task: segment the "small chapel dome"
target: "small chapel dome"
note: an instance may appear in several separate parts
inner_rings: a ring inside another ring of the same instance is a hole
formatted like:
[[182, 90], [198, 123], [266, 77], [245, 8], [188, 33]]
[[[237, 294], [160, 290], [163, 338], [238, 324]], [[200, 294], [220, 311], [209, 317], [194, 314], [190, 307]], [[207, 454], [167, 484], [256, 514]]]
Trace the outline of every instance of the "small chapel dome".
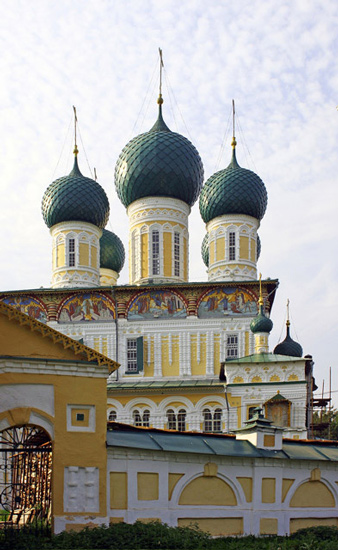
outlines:
[[263, 305], [260, 305], [259, 312], [257, 316], [251, 321], [250, 326], [251, 331], [255, 334], [258, 333], [270, 333], [273, 327], [273, 323], [270, 318], [267, 317], [264, 312]]
[[203, 239], [201, 247], [201, 253], [203, 261], [207, 268], [208, 266], [209, 268], [209, 236], [207, 233]]
[[303, 357], [303, 351], [302, 346], [291, 338], [290, 333], [290, 322], [291, 321], [287, 320], [286, 327], [286, 336], [284, 340], [275, 346], [274, 350], [274, 354], [284, 355], [288, 356], [297, 357]]
[[103, 229], [102, 235], [100, 239], [100, 268], [109, 269], [114, 271], [118, 273], [122, 270], [125, 260], [125, 251], [124, 246], [122, 242], [118, 236], [114, 233], [105, 229]]
[[205, 223], [217, 217], [229, 214], [242, 214], [254, 217], [259, 220], [263, 218], [267, 205], [267, 192], [263, 181], [253, 172], [247, 169], [240, 167], [237, 161], [235, 149], [236, 142], [234, 139], [232, 158], [228, 167], [212, 175], [206, 182], [201, 192], [199, 201], [200, 211], [202, 217]]
[[79, 170], [77, 158], [77, 149], [74, 150], [75, 156], [73, 168], [69, 175], [59, 178], [50, 184], [43, 195], [41, 208], [44, 221], [49, 228], [59, 223], [67, 221], [80, 221], [90, 223], [102, 229], [107, 223], [109, 216], [109, 202], [106, 194], [102, 187], [94, 180], [83, 176]]
[[125, 208], [138, 199], [153, 196], [170, 197], [182, 200], [191, 207], [197, 199], [201, 189], [204, 175], [202, 162], [198, 152], [189, 140], [180, 134], [171, 131], [165, 123], [162, 116], [162, 96], [158, 99], [159, 113], [157, 121], [149, 131], [134, 138], [124, 147], [118, 159], [115, 170], [115, 184], [118, 195]]

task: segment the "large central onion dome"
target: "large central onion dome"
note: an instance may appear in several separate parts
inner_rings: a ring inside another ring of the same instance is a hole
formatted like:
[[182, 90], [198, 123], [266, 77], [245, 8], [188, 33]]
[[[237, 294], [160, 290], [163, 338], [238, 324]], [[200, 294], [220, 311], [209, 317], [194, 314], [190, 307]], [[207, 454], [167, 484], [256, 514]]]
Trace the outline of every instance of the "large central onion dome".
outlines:
[[170, 130], [165, 123], [162, 116], [162, 99], [160, 95], [159, 101], [159, 116], [151, 130], [132, 139], [123, 149], [118, 159], [115, 170], [115, 184], [118, 196], [126, 208], [136, 200], [145, 197], [170, 197], [182, 200], [191, 207], [197, 199], [201, 189], [204, 175], [202, 162], [197, 150], [187, 138]]
[[278, 354], [283, 355], [295, 357], [303, 357], [303, 350], [301, 345], [297, 342], [292, 339], [290, 335], [290, 322], [291, 321], [287, 320], [286, 325], [286, 336], [284, 340], [275, 346], [274, 350], [274, 354]]
[[233, 150], [231, 162], [227, 168], [217, 172], [210, 177], [205, 184], [201, 192], [199, 203], [201, 215], [205, 223], [217, 217], [229, 214], [242, 214], [254, 217], [259, 220], [263, 218], [267, 205], [267, 192], [263, 181], [253, 172], [247, 169], [241, 168], [237, 162], [235, 150], [236, 141], [234, 139], [233, 144]]
[[77, 159], [77, 149], [74, 150], [75, 156], [73, 169], [68, 176], [59, 178], [49, 185], [44, 194], [41, 205], [43, 218], [46, 224], [50, 228], [59, 223], [67, 221], [80, 221], [90, 223], [102, 229], [107, 223], [109, 216], [109, 202], [106, 194], [102, 187], [94, 180], [86, 177], [82, 175], [79, 169]]

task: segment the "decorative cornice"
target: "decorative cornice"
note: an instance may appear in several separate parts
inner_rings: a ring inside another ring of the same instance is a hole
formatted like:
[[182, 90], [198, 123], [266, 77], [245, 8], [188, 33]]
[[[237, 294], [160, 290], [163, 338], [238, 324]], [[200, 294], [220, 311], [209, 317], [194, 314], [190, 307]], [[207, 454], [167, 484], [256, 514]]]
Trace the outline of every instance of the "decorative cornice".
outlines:
[[89, 362], [96, 362], [100, 366], [107, 366], [110, 373], [116, 370], [120, 365], [111, 359], [75, 340], [63, 334], [27, 315], [1, 301], [0, 302], [0, 313], [7, 316], [10, 320], [14, 320], [22, 326], [28, 326], [31, 331], [40, 333], [43, 337], [47, 337], [52, 340], [54, 344], [61, 344], [66, 349], [70, 349], [77, 355], [84, 355]]

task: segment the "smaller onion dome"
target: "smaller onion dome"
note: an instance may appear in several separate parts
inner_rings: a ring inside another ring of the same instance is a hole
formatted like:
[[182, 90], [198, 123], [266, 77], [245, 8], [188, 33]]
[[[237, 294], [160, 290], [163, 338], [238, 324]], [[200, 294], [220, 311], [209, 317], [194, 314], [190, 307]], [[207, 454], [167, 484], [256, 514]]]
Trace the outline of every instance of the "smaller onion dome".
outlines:
[[201, 249], [201, 253], [203, 261], [207, 268], [208, 266], [209, 268], [209, 249], [208, 234], [206, 234], [202, 242]]
[[241, 168], [237, 162], [235, 149], [236, 141], [233, 139], [233, 149], [231, 162], [227, 168], [217, 172], [210, 177], [206, 182], [200, 194], [199, 204], [201, 215], [205, 223], [219, 216], [230, 214], [242, 214], [254, 217], [259, 220], [263, 218], [267, 205], [267, 192], [263, 181], [253, 172], [247, 169]]
[[165, 123], [162, 116], [162, 96], [158, 98], [159, 110], [158, 119], [149, 131], [133, 138], [123, 149], [118, 159], [115, 170], [115, 185], [118, 196], [126, 208], [136, 200], [146, 197], [170, 197], [178, 199], [192, 206], [198, 198], [203, 182], [203, 167], [201, 159], [197, 150], [188, 139], [181, 135], [171, 131]]
[[90, 223], [102, 229], [107, 223], [109, 216], [109, 202], [106, 194], [102, 187], [94, 180], [83, 176], [78, 167], [77, 154], [77, 147], [74, 151], [75, 156], [73, 168], [69, 175], [59, 178], [49, 185], [43, 196], [41, 208], [44, 221], [49, 228], [59, 223], [67, 221], [81, 221]]
[[291, 338], [290, 333], [290, 322], [291, 321], [287, 320], [286, 325], [286, 335], [285, 339], [274, 348], [274, 354], [284, 355], [288, 356], [297, 357], [303, 357], [303, 351], [302, 346]]
[[114, 233], [105, 229], [103, 229], [102, 235], [100, 239], [100, 268], [110, 269], [118, 273], [122, 270], [125, 260], [125, 251], [124, 246], [120, 238]]
[[270, 318], [267, 317], [264, 312], [263, 305], [264, 304], [260, 304], [259, 311], [258, 315], [251, 321], [250, 328], [251, 330], [254, 334], [259, 333], [270, 333], [273, 327], [273, 323]]

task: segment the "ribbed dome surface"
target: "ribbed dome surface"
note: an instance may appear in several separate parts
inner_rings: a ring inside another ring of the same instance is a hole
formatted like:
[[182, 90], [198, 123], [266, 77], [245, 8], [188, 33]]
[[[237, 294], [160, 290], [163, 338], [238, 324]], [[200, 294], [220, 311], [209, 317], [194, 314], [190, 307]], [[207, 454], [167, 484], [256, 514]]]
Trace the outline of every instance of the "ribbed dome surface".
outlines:
[[208, 234], [206, 234], [202, 242], [201, 249], [201, 253], [203, 261], [207, 268], [208, 266], [209, 268], [209, 249]]
[[125, 146], [120, 155], [115, 168], [115, 184], [118, 196], [126, 208], [133, 202], [141, 198], [151, 196], [161, 196], [177, 198], [192, 206], [197, 199], [201, 189], [203, 180], [203, 167], [201, 159], [196, 149], [186, 137], [170, 131], [162, 119], [161, 104], [158, 119], [151, 130], [134, 138]]
[[265, 214], [267, 203], [267, 192], [264, 183], [254, 172], [240, 167], [237, 162], [235, 149], [233, 149], [232, 160], [227, 168], [217, 172], [210, 177], [205, 184], [201, 192], [199, 203], [201, 216], [206, 224], [214, 218], [228, 214], [245, 214], [261, 220]]
[[273, 327], [273, 323], [270, 318], [269, 318], [265, 316], [262, 304], [260, 307], [259, 314], [252, 320], [250, 324], [250, 328], [253, 333], [270, 333]]
[[66, 221], [81, 221], [90, 223], [100, 228], [105, 227], [109, 217], [109, 202], [106, 194], [102, 187], [95, 181], [82, 175], [79, 169], [77, 161], [77, 157], [75, 157], [73, 169], [68, 176], [62, 177], [56, 180], [48, 187], [43, 196], [41, 208], [44, 221], [49, 228], [59, 223]]
[[260, 256], [261, 252], [261, 241], [259, 236], [257, 233], [257, 246], [256, 259], [258, 260]]
[[274, 354], [276, 354], [297, 357], [303, 357], [303, 350], [301, 345], [293, 340], [290, 335], [290, 328], [287, 323], [287, 328], [286, 335], [285, 339], [274, 348]]
[[103, 229], [102, 235], [100, 239], [100, 267], [113, 270], [118, 273], [122, 270], [125, 260], [125, 251], [124, 246], [120, 238], [114, 233], [105, 229]]

